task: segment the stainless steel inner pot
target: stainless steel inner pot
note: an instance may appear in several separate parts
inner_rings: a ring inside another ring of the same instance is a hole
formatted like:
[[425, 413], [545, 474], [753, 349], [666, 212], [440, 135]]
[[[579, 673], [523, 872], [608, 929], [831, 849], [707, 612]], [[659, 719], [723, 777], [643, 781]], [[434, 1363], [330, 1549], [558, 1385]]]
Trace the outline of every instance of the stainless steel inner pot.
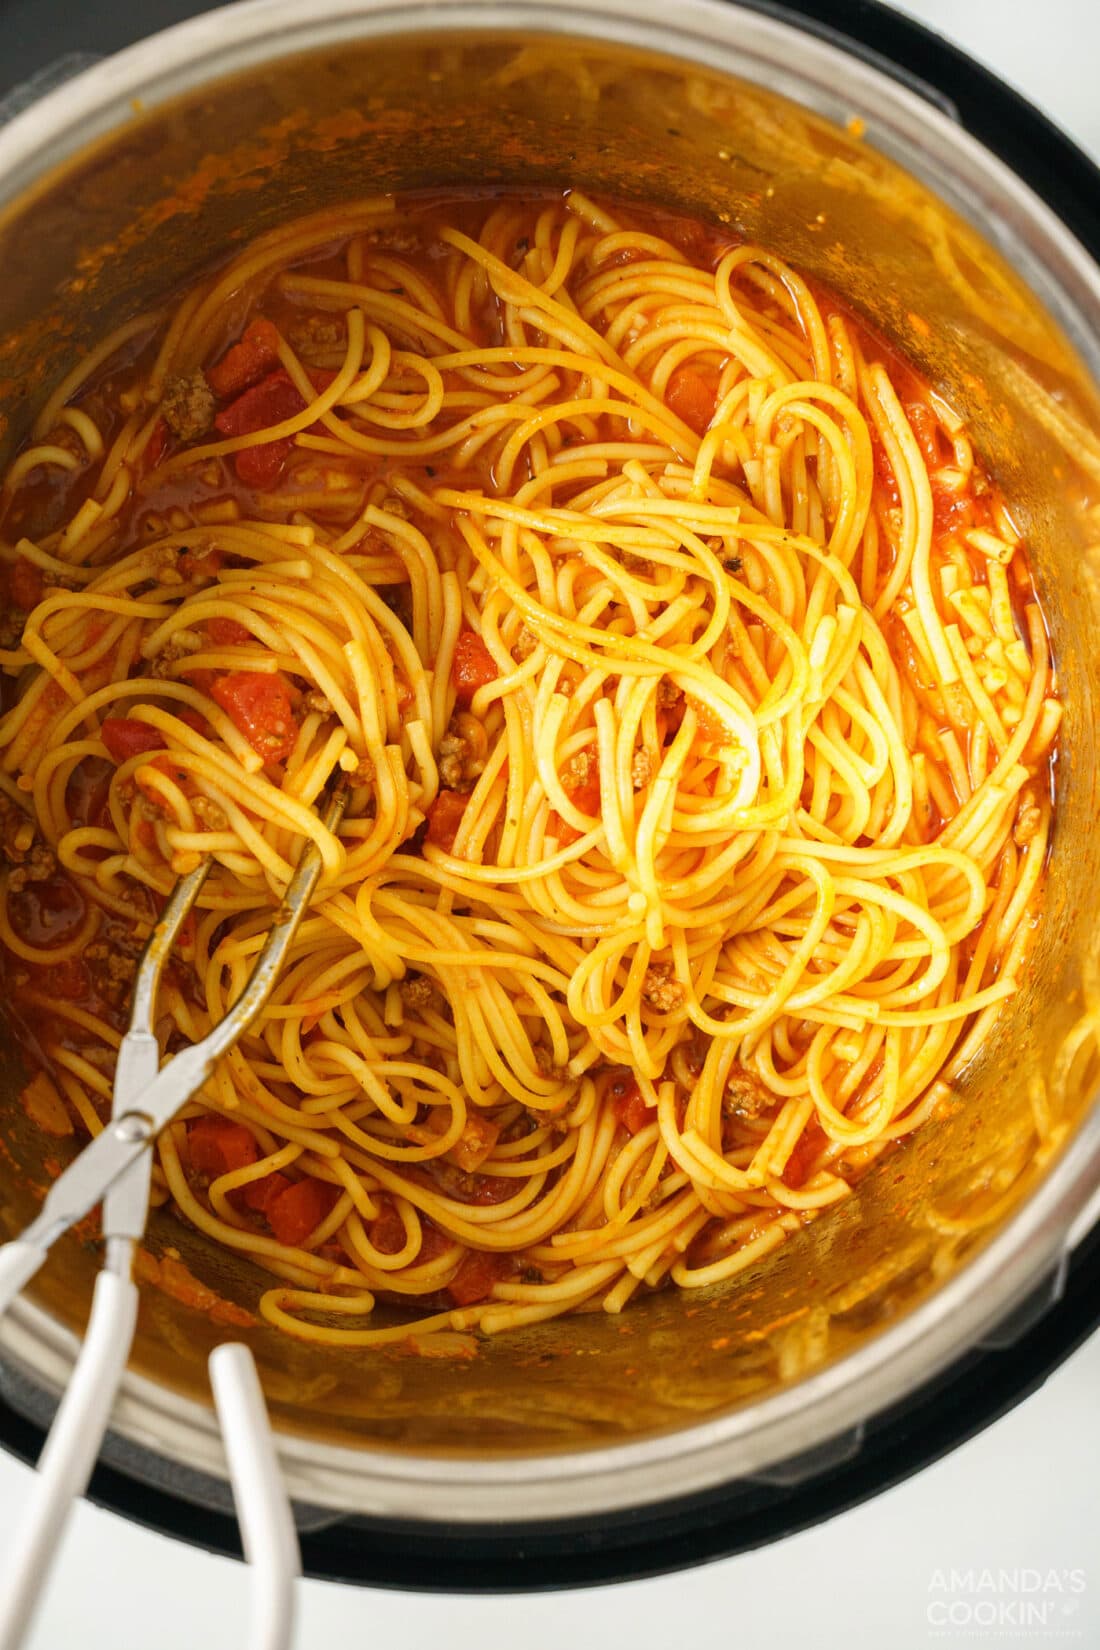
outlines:
[[[1055, 1288], [1060, 1266], [1100, 1213], [1100, 1113], [1095, 1104], [1100, 955], [1096, 934], [1100, 591], [1100, 272], [1045, 205], [953, 121], [950, 109], [778, 17], [706, 0], [481, 4], [384, 0], [276, 0], [206, 15], [98, 65], [18, 117], [0, 138], [0, 408], [5, 449], [19, 442], [34, 406], [84, 346], [263, 229], [296, 214], [370, 192], [431, 185], [567, 184], [717, 218], [831, 285], [910, 357], [968, 418], [980, 453], [1015, 505], [1027, 533], [1067, 703], [1046, 910], [1026, 982], [942, 1117], [880, 1163], [854, 1196], [728, 1288], [640, 1301], [619, 1318], [583, 1315], [488, 1343], [470, 1364], [386, 1352], [339, 1354], [252, 1332], [293, 1495], [317, 1507], [400, 1518], [504, 1523], [610, 1512], [769, 1472], [857, 1427], [988, 1335], [1022, 1299]], [[114, 1424], [117, 1436], [152, 1453], [169, 1483], [189, 1469], [226, 1476], [203, 1374], [217, 1325], [150, 1292]], [[0, 1329], [6, 1364], [48, 1393], [66, 1382], [98, 1257], [73, 1240]], [[44, 1151], [17, 1104], [21, 1076], [10, 1041], [0, 1053], [0, 1232], [15, 1231], [34, 1207]], [[150, 1232], [232, 1299], [254, 1301], [259, 1276], [163, 1219]]]

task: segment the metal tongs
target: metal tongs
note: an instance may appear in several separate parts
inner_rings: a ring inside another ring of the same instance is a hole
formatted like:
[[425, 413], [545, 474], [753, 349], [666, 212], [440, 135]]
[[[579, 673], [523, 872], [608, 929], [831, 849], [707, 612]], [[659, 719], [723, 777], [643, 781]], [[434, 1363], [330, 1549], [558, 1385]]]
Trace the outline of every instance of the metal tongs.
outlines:
[[[247, 983], [224, 1018], [202, 1039], [161, 1066], [153, 1012], [161, 972], [211, 866], [207, 860], [178, 882], [142, 956], [135, 981], [129, 1030], [118, 1052], [111, 1121], [53, 1184], [37, 1217], [19, 1238], [0, 1246], [0, 1314], [38, 1271], [55, 1241], [103, 1200], [104, 1267], [97, 1278], [88, 1326], [76, 1365], [42, 1451], [32, 1497], [0, 1577], [0, 1650], [17, 1650], [30, 1621], [73, 1501], [87, 1486], [131, 1350], [139, 1295], [132, 1274], [135, 1249], [145, 1230], [151, 1181], [153, 1141], [210, 1076], [217, 1060], [233, 1047], [267, 1002], [320, 877], [321, 861], [316, 845], [308, 842]], [[222, 1345], [210, 1357], [209, 1370], [245, 1551], [253, 1577], [252, 1650], [285, 1650], [293, 1627], [293, 1581], [300, 1573], [300, 1555], [293, 1517], [281, 1479], [259, 1380], [249, 1348], [239, 1343]], [[335, 831], [343, 814], [344, 794], [334, 793], [324, 823]]]

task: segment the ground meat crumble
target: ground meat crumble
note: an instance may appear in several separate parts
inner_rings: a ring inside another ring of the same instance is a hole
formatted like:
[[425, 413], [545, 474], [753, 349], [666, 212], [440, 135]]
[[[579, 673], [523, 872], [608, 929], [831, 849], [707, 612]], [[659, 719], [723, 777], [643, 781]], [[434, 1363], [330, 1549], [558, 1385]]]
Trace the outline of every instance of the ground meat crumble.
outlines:
[[766, 1087], [760, 1078], [739, 1065], [735, 1065], [727, 1080], [723, 1102], [723, 1111], [730, 1115], [754, 1119], [773, 1109], [776, 1103], [776, 1097]]
[[473, 741], [459, 730], [456, 721], [452, 722], [440, 740], [438, 765], [441, 783], [446, 789], [464, 792], [470, 791], [484, 770], [485, 764], [484, 756], [477, 753]]
[[216, 406], [215, 398], [202, 371], [197, 370], [188, 374], [170, 377], [166, 380], [161, 402], [161, 411], [168, 426], [179, 439], [186, 442], [195, 440], [207, 432], [213, 424]]
[[430, 1005], [435, 995], [435, 987], [430, 979], [422, 975], [412, 975], [399, 982], [399, 993], [405, 1006], [414, 1009], [423, 1009]]
[[638, 750], [633, 756], [631, 768], [631, 781], [635, 789], [640, 789], [650, 782], [653, 772], [653, 760], [651, 754], [645, 750]]
[[664, 1014], [671, 1013], [680, 1008], [686, 999], [686, 989], [676, 977], [672, 963], [658, 962], [650, 965], [645, 974], [642, 987], [642, 995], [645, 1002], [656, 1011]]

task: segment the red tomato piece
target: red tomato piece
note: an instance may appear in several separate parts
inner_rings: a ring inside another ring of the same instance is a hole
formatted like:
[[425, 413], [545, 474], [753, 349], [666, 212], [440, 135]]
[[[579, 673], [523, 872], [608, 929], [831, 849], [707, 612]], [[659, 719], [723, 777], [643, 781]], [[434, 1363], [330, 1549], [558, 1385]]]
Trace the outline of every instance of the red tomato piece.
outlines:
[[389, 1255], [399, 1253], [405, 1246], [406, 1240], [405, 1228], [400, 1215], [392, 1199], [384, 1196], [380, 1200], [380, 1211], [370, 1225], [368, 1234], [371, 1244], [379, 1253]]
[[[255, 383], [216, 416], [215, 428], [221, 435], [232, 438], [256, 433], [277, 425], [301, 412], [306, 404], [285, 370], [279, 370]], [[234, 454], [234, 465], [239, 479], [247, 485], [259, 489], [269, 488], [280, 478], [294, 443], [285, 437]]]
[[211, 641], [219, 646], [242, 645], [252, 640], [252, 634], [248, 628], [235, 619], [221, 616], [216, 616], [206, 621], [206, 631]]
[[420, 1266], [436, 1259], [452, 1247], [454, 1240], [424, 1217], [420, 1215], [421, 1245], [413, 1265]]
[[463, 630], [457, 640], [451, 670], [452, 680], [459, 703], [468, 705], [478, 689], [496, 679], [499, 673], [490, 653], [482, 638], [473, 631]]
[[428, 825], [426, 840], [449, 853], [453, 850], [456, 835], [469, 801], [468, 794], [445, 789], [440, 792], [427, 811]]
[[281, 676], [244, 671], [237, 671], [215, 677], [210, 689], [212, 698], [228, 715], [256, 752], [269, 762], [284, 761], [293, 749], [298, 730], [293, 717], [291, 699], [287, 684]]
[[796, 1143], [787, 1161], [781, 1177], [785, 1184], [794, 1189], [800, 1188], [809, 1177], [811, 1166], [828, 1144], [828, 1138], [815, 1120], [808, 1124]]
[[302, 410], [305, 403], [287, 373], [280, 369], [253, 385], [218, 413], [215, 419], [215, 428], [221, 435], [231, 438], [255, 433], [279, 424]]
[[20, 555], [11, 566], [8, 575], [8, 588], [11, 600], [15, 607], [28, 612], [38, 605], [43, 595], [43, 579], [41, 569], [24, 557]]
[[656, 1119], [656, 1112], [646, 1104], [634, 1075], [628, 1071], [615, 1076], [608, 1085], [607, 1091], [613, 1113], [629, 1134], [634, 1135]]
[[256, 1142], [250, 1131], [243, 1125], [217, 1115], [205, 1115], [189, 1123], [187, 1140], [190, 1162], [193, 1170], [215, 1177], [249, 1166], [258, 1160], [259, 1150]]
[[513, 1272], [513, 1260], [511, 1255], [470, 1251], [462, 1260], [455, 1275], [447, 1287], [455, 1306], [463, 1307], [481, 1302], [488, 1298], [495, 1284], [502, 1281]]
[[261, 317], [249, 323], [240, 340], [229, 348], [218, 363], [205, 372], [211, 388], [219, 399], [227, 400], [253, 384], [277, 364], [279, 335], [273, 324]]
[[292, 1184], [289, 1178], [280, 1172], [276, 1171], [240, 1187], [233, 1195], [234, 1199], [244, 1206], [261, 1214], [265, 1213], [269, 1204]]
[[667, 405], [680, 419], [698, 434], [705, 432], [714, 414], [717, 396], [717, 380], [689, 366], [681, 366], [674, 371], [669, 381], [665, 398]]
[[298, 1247], [305, 1242], [332, 1210], [339, 1194], [336, 1188], [313, 1179], [307, 1179], [290, 1184], [269, 1200], [264, 1212], [270, 1228], [279, 1242], [289, 1247]]
[[138, 719], [119, 717], [106, 717], [101, 725], [101, 737], [113, 761], [118, 764], [140, 754], [164, 749], [166, 741], [163, 735], [150, 725]]
[[282, 475], [293, 448], [293, 442], [286, 437], [278, 440], [242, 450], [234, 455], [234, 466], [239, 480], [245, 485], [260, 491], [270, 490]]
[[204, 737], [210, 737], [212, 732], [209, 722], [198, 712], [188, 707], [184, 707], [175, 712], [179, 720], [194, 731]]

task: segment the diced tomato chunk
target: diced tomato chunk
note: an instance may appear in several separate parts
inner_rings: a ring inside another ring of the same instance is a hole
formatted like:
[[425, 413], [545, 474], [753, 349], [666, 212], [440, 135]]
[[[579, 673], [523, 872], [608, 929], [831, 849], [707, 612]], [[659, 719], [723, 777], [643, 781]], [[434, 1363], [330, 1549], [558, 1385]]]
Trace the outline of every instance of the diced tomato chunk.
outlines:
[[607, 1091], [613, 1113], [629, 1134], [634, 1135], [656, 1119], [656, 1112], [646, 1104], [633, 1073], [624, 1072], [615, 1076], [608, 1085]]
[[497, 667], [485, 643], [480, 636], [470, 630], [463, 630], [458, 637], [452, 662], [451, 675], [457, 698], [460, 703], [468, 705], [478, 689], [495, 680], [498, 675]]
[[371, 1244], [379, 1253], [389, 1255], [399, 1253], [406, 1245], [406, 1236], [404, 1224], [394, 1202], [389, 1197], [383, 1196], [380, 1200], [380, 1212], [371, 1223], [368, 1233]]
[[12, 603], [19, 609], [29, 612], [42, 600], [44, 586], [41, 569], [23, 556], [19, 556], [11, 566], [8, 573], [8, 590]]
[[209, 737], [212, 731], [209, 722], [198, 712], [188, 707], [184, 707], [175, 711], [179, 720], [194, 731], [205, 737]]
[[[215, 428], [222, 435], [231, 438], [253, 434], [276, 426], [303, 410], [305, 402], [287, 373], [280, 369], [255, 383], [216, 416]], [[234, 455], [234, 465], [239, 479], [247, 485], [261, 489], [272, 487], [282, 473], [294, 443], [285, 437], [240, 451]]]
[[468, 1113], [462, 1134], [448, 1154], [459, 1167], [466, 1172], [473, 1172], [491, 1155], [500, 1133], [499, 1125], [475, 1113]]
[[286, 372], [280, 369], [253, 385], [218, 413], [215, 419], [215, 428], [223, 436], [233, 438], [258, 432], [279, 424], [302, 410], [305, 404], [299, 392]]
[[792, 1189], [799, 1189], [809, 1176], [811, 1166], [828, 1144], [828, 1138], [815, 1120], [811, 1120], [796, 1143], [787, 1161], [781, 1179]]
[[454, 1240], [422, 1215], [420, 1219], [421, 1233], [421, 1245], [413, 1265], [418, 1266], [424, 1265], [438, 1258], [453, 1246]]
[[706, 375], [691, 366], [681, 366], [674, 371], [669, 381], [665, 398], [668, 406], [679, 418], [698, 434], [705, 432], [714, 414], [717, 396], [717, 378]]
[[293, 447], [293, 442], [288, 437], [244, 449], [234, 455], [234, 467], [240, 481], [247, 486], [262, 491], [271, 489], [282, 475]]
[[279, 335], [273, 324], [266, 319], [258, 318], [249, 323], [239, 341], [228, 349], [219, 362], [205, 372], [211, 388], [219, 399], [228, 400], [253, 384], [277, 364]]
[[488, 1299], [495, 1284], [501, 1282], [511, 1274], [514, 1268], [512, 1255], [471, 1251], [462, 1260], [448, 1287], [452, 1299], [457, 1306], [468, 1306]]
[[438, 795], [427, 811], [428, 825], [426, 840], [449, 853], [453, 850], [456, 836], [470, 797], [464, 793], [443, 789]]
[[192, 1121], [188, 1127], [187, 1144], [191, 1166], [195, 1171], [215, 1177], [249, 1166], [258, 1160], [259, 1149], [253, 1135], [244, 1125], [216, 1115], [206, 1115]]
[[270, 1203], [292, 1184], [289, 1178], [278, 1170], [237, 1189], [233, 1196], [236, 1201], [253, 1211], [264, 1214]]
[[135, 718], [106, 717], [101, 725], [101, 737], [113, 761], [119, 764], [142, 753], [165, 749], [165, 736], [149, 724]]
[[206, 630], [210, 640], [219, 646], [242, 645], [252, 640], [252, 634], [248, 628], [235, 619], [222, 616], [216, 616], [206, 621]]
[[264, 1213], [271, 1230], [279, 1242], [290, 1247], [297, 1247], [305, 1242], [332, 1210], [339, 1196], [338, 1190], [334, 1187], [313, 1179], [306, 1179], [289, 1185], [268, 1201]]
[[289, 688], [282, 676], [237, 670], [214, 678], [210, 690], [212, 698], [228, 715], [256, 752], [267, 761], [276, 762], [284, 760], [293, 750], [298, 730], [293, 714]]

